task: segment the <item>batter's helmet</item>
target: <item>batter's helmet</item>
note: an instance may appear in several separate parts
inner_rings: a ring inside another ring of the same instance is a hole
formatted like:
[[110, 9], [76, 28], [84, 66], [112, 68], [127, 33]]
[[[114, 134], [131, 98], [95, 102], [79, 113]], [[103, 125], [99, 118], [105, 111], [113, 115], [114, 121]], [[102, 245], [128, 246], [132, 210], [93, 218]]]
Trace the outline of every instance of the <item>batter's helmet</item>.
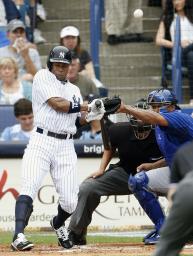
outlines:
[[149, 93], [147, 100], [147, 102], [149, 105], [154, 104], [171, 105], [175, 105], [177, 104], [177, 100], [175, 96], [170, 90], [166, 89], [157, 89], [159, 90], [155, 90]]
[[51, 71], [52, 67], [52, 63], [54, 62], [58, 62], [63, 63], [70, 64], [72, 60], [71, 51], [67, 48], [63, 46], [55, 46], [50, 52], [48, 57], [47, 64], [48, 69]]
[[[134, 130], [135, 134], [135, 135], [138, 139], [142, 139], [144, 138], [143, 133], [147, 131], [149, 131], [154, 127], [150, 124], [145, 124], [140, 120], [139, 120], [135, 117], [134, 116], [130, 116], [130, 123]], [[149, 109], [149, 107], [145, 99], [142, 99], [137, 102], [136, 102], [134, 106], [141, 109]]]

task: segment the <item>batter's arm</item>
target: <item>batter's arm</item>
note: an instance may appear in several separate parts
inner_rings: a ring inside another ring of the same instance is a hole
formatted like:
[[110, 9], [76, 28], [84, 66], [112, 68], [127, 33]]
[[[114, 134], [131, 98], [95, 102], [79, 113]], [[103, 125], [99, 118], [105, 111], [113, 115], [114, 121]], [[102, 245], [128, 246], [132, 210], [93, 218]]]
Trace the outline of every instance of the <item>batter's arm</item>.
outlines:
[[164, 126], [168, 126], [168, 122], [163, 116], [156, 112], [149, 110], [145, 110], [137, 108], [134, 107], [129, 105], [124, 105], [122, 102], [121, 106], [118, 111], [120, 113], [125, 113], [133, 116], [147, 124], [152, 124]]
[[[50, 107], [51, 107], [55, 110], [59, 112], [64, 112], [68, 113], [70, 109], [71, 105], [71, 102], [63, 98], [59, 97], [53, 97], [49, 99], [48, 100], [47, 102]], [[78, 108], [76, 112], [84, 111], [88, 111], [88, 103], [84, 102], [85, 103], [80, 104], [80, 108], [79, 109]]]

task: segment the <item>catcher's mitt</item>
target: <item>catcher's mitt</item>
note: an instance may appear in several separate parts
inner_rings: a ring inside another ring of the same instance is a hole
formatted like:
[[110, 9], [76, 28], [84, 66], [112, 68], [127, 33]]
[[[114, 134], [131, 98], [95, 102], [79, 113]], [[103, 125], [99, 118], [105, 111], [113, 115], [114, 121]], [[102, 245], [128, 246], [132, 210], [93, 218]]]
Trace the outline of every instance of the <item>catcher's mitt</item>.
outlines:
[[117, 96], [113, 96], [115, 97], [109, 98], [107, 97], [102, 99], [104, 105], [105, 111], [104, 115], [106, 116], [107, 115], [113, 114], [119, 109], [121, 104], [121, 99]]

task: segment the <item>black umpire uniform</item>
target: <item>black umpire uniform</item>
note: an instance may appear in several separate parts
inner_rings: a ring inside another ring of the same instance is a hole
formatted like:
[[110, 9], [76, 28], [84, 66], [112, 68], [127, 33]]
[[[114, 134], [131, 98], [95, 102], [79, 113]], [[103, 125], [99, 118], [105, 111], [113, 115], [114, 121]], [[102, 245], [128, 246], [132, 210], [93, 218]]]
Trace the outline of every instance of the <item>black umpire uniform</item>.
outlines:
[[[127, 195], [131, 194], [128, 188], [128, 178], [130, 174], [134, 175], [138, 166], [143, 163], [154, 162], [162, 157], [161, 153], [157, 145], [154, 133], [154, 130], [151, 130], [148, 136], [144, 139], [140, 139], [136, 137], [133, 128], [128, 121], [111, 125], [108, 132], [110, 138], [110, 142], [113, 149], [117, 149], [119, 158], [120, 160], [117, 164], [108, 166], [110, 168], [106, 170], [102, 176], [95, 178], [91, 178], [87, 179], [81, 183], [78, 198], [78, 203], [74, 213], [73, 214], [69, 226], [70, 230], [77, 235], [81, 235], [81, 234], [87, 227], [90, 223], [92, 219], [92, 214], [99, 204], [101, 196], [118, 195]], [[79, 243], [75, 241], [75, 245]]]
[[171, 170], [171, 184], [179, 183], [177, 187], [176, 191], [173, 197], [173, 203], [169, 214], [161, 230], [161, 236], [157, 246], [156, 251], [153, 255], [156, 256], [177, 256], [180, 252], [185, 244], [192, 238], [193, 232], [193, 206], [192, 202], [193, 188], [193, 142], [190, 142], [178, 150], [174, 158], [173, 163]]

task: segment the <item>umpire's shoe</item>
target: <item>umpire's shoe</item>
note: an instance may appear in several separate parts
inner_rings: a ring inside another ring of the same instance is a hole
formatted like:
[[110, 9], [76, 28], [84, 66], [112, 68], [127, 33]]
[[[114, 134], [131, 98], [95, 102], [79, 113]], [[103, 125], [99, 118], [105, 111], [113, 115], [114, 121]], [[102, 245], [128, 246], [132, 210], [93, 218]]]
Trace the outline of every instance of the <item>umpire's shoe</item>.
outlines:
[[12, 250], [17, 251], [27, 251], [31, 250], [34, 246], [34, 244], [27, 240], [24, 234], [23, 233], [19, 233], [16, 237], [14, 241], [11, 244], [11, 246]]
[[69, 238], [71, 242], [72, 240], [73, 245], [77, 245], [80, 246], [85, 245], [87, 244], [86, 237], [86, 233], [84, 233], [84, 231], [80, 234], [76, 234], [74, 231], [70, 230], [69, 233]]
[[65, 226], [61, 226], [60, 228], [56, 229], [54, 227], [53, 221], [54, 217], [50, 222], [51, 226], [56, 233], [58, 240], [59, 246], [60, 244], [63, 248], [68, 249], [72, 248], [73, 244], [72, 241], [69, 240], [69, 235], [68, 231]]

